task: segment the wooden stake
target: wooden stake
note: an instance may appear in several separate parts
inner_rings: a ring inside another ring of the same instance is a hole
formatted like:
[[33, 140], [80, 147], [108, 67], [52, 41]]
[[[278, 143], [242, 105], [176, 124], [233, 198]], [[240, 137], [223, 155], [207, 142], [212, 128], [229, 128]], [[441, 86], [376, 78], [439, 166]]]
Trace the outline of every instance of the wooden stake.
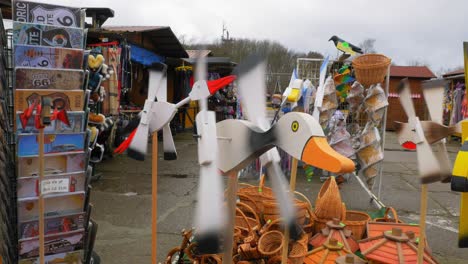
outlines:
[[235, 222], [234, 220], [236, 212], [236, 195], [238, 187], [238, 171], [232, 171], [234, 172], [228, 173], [227, 200], [228, 215], [227, 216], [227, 228], [225, 236], [226, 237], [223, 258], [223, 264], [232, 264], [232, 254], [234, 234], [234, 228]]
[[426, 222], [427, 208], [428, 192], [428, 188], [427, 184], [422, 184], [421, 187], [421, 194], [420, 215], [420, 224], [419, 222], [420, 230], [420, 234], [418, 248], [418, 264], [423, 264], [424, 258], [424, 252], [426, 236]]
[[158, 134], [156, 131], [152, 136], [152, 264], [157, 264], [157, 195], [158, 175], [157, 177], [158, 171]]
[[[298, 161], [296, 158], [292, 158], [291, 170], [290, 183], [290, 191], [293, 196], [296, 188], [296, 181], [297, 171]], [[289, 239], [289, 231], [286, 227], [285, 230], [283, 240], [282, 260], [282, 264], [286, 264], [288, 263], [288, 259]]]
[[45, 264], [45, 237], [44, 210], [45, 212], [44, 198], [42, 192], [42, 183], [44, 179], [44, 128], [39, 129], [39, 137], [38, 141], [39, 149], [39, 177], [38, 181], [39, 187], [39, 225], [39, 256], [40, 264]]

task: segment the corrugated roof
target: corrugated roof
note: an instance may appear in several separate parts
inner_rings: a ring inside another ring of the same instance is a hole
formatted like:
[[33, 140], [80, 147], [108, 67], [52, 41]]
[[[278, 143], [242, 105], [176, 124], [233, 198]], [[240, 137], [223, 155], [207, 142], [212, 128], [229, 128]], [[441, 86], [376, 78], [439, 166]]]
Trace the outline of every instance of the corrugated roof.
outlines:
[[393, 77], [398, 77], [419, 78], [428, 78], [426, 79], [434, 78], [436, 77], [434, 73], [426, 66], [391, 66], [390, 71], [390, 76]]
[[445, 73], [444, 75], [443, 73], [443, 77], [446, 77], [456, 75], [460, 75], [465, 73], [464, 69], [460, 69], [458, 70], [457, 70]]
[[[164, 26], [104, 26], [101, 30], [114, 33], [125, 34], [134, 34], [141, 33], [144, 39], [150, 39], [155, 48], [146, 47], [143, 43], [135, 43], [155, 52], [160, 55], [168, 57], [181, 58], [187, 58], [188, 55], [184, 48], [170, 27]], [[102, 31], [98, 31], [98, 33], [102, 33]]]
[[188, 54], [189, 58], [196, 58], [200, 56], [205, 57], [210, 56], [212, 51], [210, 50], [186, 50], [186, 51]]
[[101, 27], [104, 29], [117, 32], [138, 32], [155, 31], [163, 29], [170, 29], [170, 27], [166, 26], [103, 26], [105, 27]]

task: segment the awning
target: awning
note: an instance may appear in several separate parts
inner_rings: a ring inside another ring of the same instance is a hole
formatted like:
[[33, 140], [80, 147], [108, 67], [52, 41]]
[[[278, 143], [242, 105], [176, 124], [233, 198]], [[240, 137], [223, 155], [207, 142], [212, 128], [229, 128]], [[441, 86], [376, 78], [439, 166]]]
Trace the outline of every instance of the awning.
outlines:
[[131, 50], [131, 61], [141, 64], [145, 66], [150, 66], [159, 63], [164, 63], [166, 58], [155, 53], [144, 48], [138, 46], [134, 44], [130, 44]]

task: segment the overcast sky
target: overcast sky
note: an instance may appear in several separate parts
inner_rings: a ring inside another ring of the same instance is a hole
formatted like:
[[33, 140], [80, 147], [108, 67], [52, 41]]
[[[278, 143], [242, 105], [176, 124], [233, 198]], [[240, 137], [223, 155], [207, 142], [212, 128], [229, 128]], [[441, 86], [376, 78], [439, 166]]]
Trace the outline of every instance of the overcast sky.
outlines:
[[109, 7], [115, 10], [115, 17], [106, 23], [110, 25], [153, 25], [170, 26], [177, 36], [185, 35], [187, 39], [193, 38], [199, 41], [209, 41], [221, 37], [222, 23], [226, 23], [232, 37], [243, 38], [272, 39], [279, 42], [291, 49], [306, 52], [310, 50], [336, 56], [336, 50], [328, 39], [333, 35], [337, 35], [354, 44], [358, 44], [366, 38], [375, 38], [377, 51], [389, 56], [400, 66], [414, 60], [427, 62], [433, 71], [438, 72], [442, 68], [455, 68], [463, 65], [463, 41], [468, 41], [468, 1], [464, 0], [345, 0], [181, 0], [45, 0], [46, 2], [77, 6], [88, 6]]

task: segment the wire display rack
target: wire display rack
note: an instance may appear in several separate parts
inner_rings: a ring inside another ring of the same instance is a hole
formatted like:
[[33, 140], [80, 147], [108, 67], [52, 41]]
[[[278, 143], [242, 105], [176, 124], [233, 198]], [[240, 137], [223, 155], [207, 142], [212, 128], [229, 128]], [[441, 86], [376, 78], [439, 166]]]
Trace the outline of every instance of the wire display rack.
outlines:
[[[319, 84], [320, 68], [324, 60], [323, 59], [303, 58], [297, 58], [296, 71], [299, 79], [309, 79], [316, 88]], [[386, 206], [381, 201], [381, 196], [383, 173], [383, 164], [382, 161], [379, 166], [378, 178], [370, 190], [363, 181], [360, 176], [361, 173], [358, 171], [354, 173], [356, 179], [369, 197], [371, 202], [379, 209]], [[362, 128], [368, 120], [366, 112], [361, 112], [356, 115], [347, 114], [347, 128], [356, 124]], [[385, 140], [387, 113], [387, 109], [385, 109], [384, 117], [378, 128], [381, 139], [381, 147], [384, 151], [385, 144]], [[330, 60], [328, 66], [327, 73], [335, 73], [343, 66], [343, 62], [339, 62], [334, 60]], [[342, 111], [346, 114], [348, 110], [348, 103], [344, 100], [340, 100], [337, 109]], [[387, 71], [387, 75], [385, 81], [385, 93], [388, 99], [389, 89], [389, 79], [390, 65]], [[313, 111], [313, 107], [310, 107], [311, 111]], [[378, 194], [374, 194], [376, 190]]]

